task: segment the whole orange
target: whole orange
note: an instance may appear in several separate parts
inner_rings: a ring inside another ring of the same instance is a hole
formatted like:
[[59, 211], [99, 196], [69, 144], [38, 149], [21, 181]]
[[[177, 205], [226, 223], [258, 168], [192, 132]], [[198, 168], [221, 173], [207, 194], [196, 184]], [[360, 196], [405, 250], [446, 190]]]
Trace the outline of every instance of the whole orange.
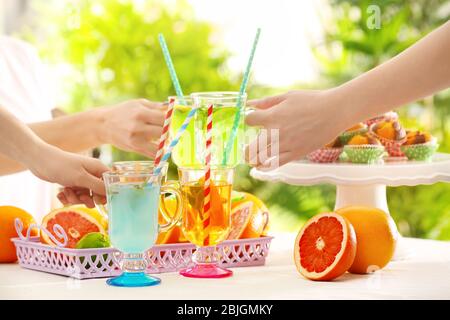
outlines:
[[[29, 226], [35, 222], [34, 218], [27, 212], [19, 208], [12, 206], [0, 206], [0, 263], [11, 263], [17, 261], [16, 250], [14, 245], [10, 238], [18, 237], [15, 227], [15, 219], [18, 218], [22, 221], [24, 228], [23, 232], [25, 236]], [[37, 236], [38, 234], [37, 230], [33, 229], [31, 232], [31, 236]]]
[[353, 226], [356, 234], [357, 246], [355, 259], [352, 265], [348, 271], [352, 273], [363, 274], [373, 272], [386, 266], [391, 259], [394, 253], [398, 236], [398, 232], [395, 223], [389, 214], [378, 208], [359, 206], [349, 206], [336, 210], [336, 212], [348, 219]]

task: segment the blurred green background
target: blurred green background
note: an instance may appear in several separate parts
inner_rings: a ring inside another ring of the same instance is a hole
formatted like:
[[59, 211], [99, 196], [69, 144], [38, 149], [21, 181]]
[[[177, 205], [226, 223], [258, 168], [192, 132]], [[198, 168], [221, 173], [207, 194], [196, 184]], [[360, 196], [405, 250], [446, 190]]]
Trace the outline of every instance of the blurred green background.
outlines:
[[[43, 59], [53, 65], [64, 64], [69, 80], [63, 84], [69, 98], [65, 110], [69, 112], [79, 112], [90, 107], [114, 103], [128, 98], [145, 97], [154, 100], [163, 100], [174, 92], [157, 39], [158, 32], [163, 32], [168, 43], [184, 92], [238, 89], [242, 74], [231, 72], [227, 65], [231, 54], [224, 46], [211, 40], [217, 27], [212, 23], [198, 20], [188, 1], [178, 1], [170, 5], [155, 1], [115, 1], [105, 0], [68, 2], [63, 11], [54, 7], [54, 2], [36, 1], [31, 2], [39, 17], [21, 30], [20, 36], [37, 46]], [[311, 49], [320, 68], [320, 77], [313, 83], [293, 83], [290, 87], [274, 88], [251, 81], [248, 90], [249, 97], [254, 98], [301, 88], [325, 88], [340, 84], [379, 64], [402, 51], [430, 31], [449, 19], [448, 2], [435, 0], [334, 1], [330, 1], [332, 18], [323, 19], [324, 41]], [[235, 188], [253, 193], [265, 201], [271, 212], [273, 231], [296, 231], [304, 221], [313, 215], [334, 208], [335, 187], [330, 185], [303, 187], [257, 181], [248, 176], [249, 168], [243, 164], [238, 170]], [[408, 236], [450, 240], [450, 184], [438, 183], [430, 186], [388, 188], [388, 200], [391, 212], [402, 234]], [[450, 152], [450, 89], [407, 106], [399, 106], [398, 111], [405, 126], [428, 130], [439, 139], [439, 152]], [[369, 4], [380, 7], [382, 25], [380, 29], [369, 29], [366, 24]], [[112, 150], [114, 159], [136, 159], [140, 156]]]

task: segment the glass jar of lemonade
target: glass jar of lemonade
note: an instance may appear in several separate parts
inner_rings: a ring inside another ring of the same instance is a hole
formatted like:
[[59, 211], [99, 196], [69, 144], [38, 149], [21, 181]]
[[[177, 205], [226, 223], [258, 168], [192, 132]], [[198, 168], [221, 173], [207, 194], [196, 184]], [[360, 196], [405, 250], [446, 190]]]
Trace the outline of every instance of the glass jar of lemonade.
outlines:
[[[194, 117], [181, 138], [178, 144], [174, 149], [172, 154], [172, 158], [175, 164], [182, 167], [188, 167], [204, 165], [205, 156], [207, 113], [207, 109], [210, 104], [213, 104], [213, 117], [212, 136], [211, 155], [212, 153], [211, 165], [222, 165], [234, 167], [243, 162], [243, 157], [245, 126], [244, 122], [245, 114], [246, 94], [241, 94], [238, 92], [200, 92], [192, 94], [188, 97], [176, 98], [178, 97], [170, 97], [175, 99], [174, 111], [170, 131], [171, 137], [174, 137], [176, 133], [181, 126], [190, 110], [194, 107], [199, 108]], [[231, 134], [238, 112], [239, 116], [235, 135]], [[226, 156], [227, 145], [229, 145], [229, 149]]]

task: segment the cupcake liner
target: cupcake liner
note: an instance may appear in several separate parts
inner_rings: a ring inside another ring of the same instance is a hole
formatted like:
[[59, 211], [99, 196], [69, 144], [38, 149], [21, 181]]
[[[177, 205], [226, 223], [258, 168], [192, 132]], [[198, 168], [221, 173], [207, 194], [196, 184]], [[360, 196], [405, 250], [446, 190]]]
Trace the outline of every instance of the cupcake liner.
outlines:
[[381, 161], [384, 154], [385, 147], [378, 145], [344, 145], [344, 151], [348, 158], [350, 162], [355, 163], [359, 163], [368, 164], [375, 163]]
[[407, 145], [403, 145], [401, 148], [404, 153], [409, 160], [423, 161], [427, 161], [431, 159], [435, 152], [438, 147], [436, 140], [433, 140], [428, 142], [420, 144]]
[[385, 148], [389, 155], [389, 156], [394, 157], [405, 157], [405, 155], [402, 151], [401, 148], [402, 144], [407, 140], [406, 135], [403, 139], [399, 140], [392, 140], [384, 138], [380, 136], [373, 131], [373, 128], [375, 124], [372, 124], [369, 129], [369, 135], [379, 140]]
[[352, 131], [343, 132], [339, 137], [340, 142], [344, 145], [348, 143], [355, 135], [362, 134], [366, 133], [368, 130], [368, 128], [362, 128]]
[[312, 162], [323, 163], [329, 163], [336, 162], [338, 159], [343, 150], [343, 148], [322, 148], [312, 152], [307, 155], [307, 159]]
[[392, 111], [390, 112], [389, 112], [379, 116], [373, 118], [365, 121], [364, 123], [369, 127], [373, 124], [384, 120], [398, 120], [398, 115], [396, 112]]

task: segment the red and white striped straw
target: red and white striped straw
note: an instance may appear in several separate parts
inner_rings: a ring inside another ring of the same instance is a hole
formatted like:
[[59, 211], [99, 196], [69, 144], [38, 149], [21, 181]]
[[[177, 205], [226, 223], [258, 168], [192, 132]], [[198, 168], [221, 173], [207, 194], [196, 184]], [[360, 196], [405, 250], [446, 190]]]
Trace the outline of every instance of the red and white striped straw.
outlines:
[[213, 104], [209, 104], [207, 111], [207, 117], [206, 140], [206, 152], [205, 161], [204, 194], [204, 204], [203, 213], [206, 218], [209, 222], [209, 212], [211, 205], [211, 199], [210, 195], [211, 191], [211, 182], [210, 184], [211, 176], [211, 165], [210, 167], [211, 159], [211, 150], [212, 138], [213, 108]]
[[167, 139], [172, 117], [175, 100], [175, 99], [170, 97], [167, 111], [165, 115], [165, 119], [163, 127], [162, 133], [159, 139], [159, 143], [158, 148], [154, 162], [154, 168], [158, 167], [158, 166], [161, 161], [164, 151], [165, 146]]

